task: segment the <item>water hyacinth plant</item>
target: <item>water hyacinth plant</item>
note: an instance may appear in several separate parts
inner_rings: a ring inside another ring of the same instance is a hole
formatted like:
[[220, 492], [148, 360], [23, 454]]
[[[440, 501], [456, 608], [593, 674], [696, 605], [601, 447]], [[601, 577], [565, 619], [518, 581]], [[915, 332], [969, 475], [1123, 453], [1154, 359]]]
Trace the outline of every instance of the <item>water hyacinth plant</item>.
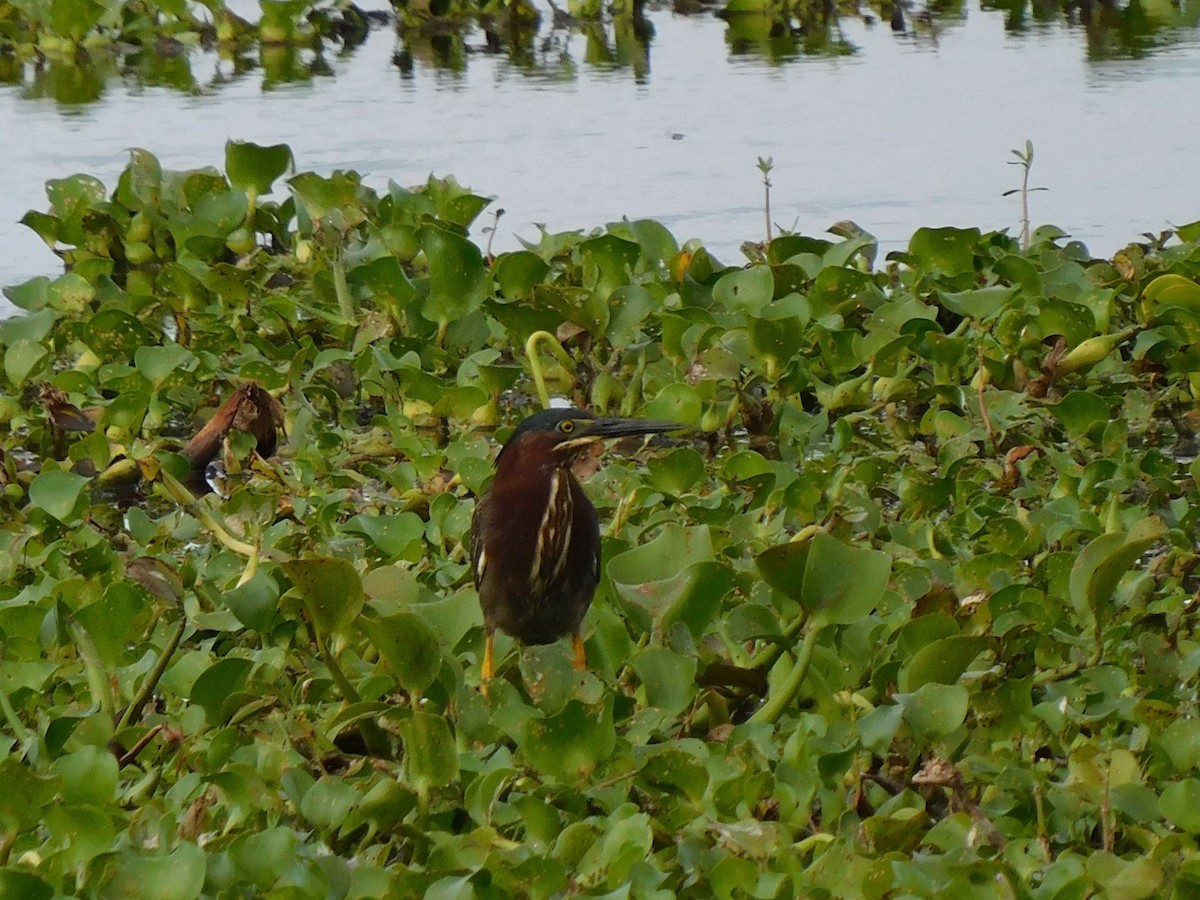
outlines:
[[[1196, 703], [1197, 338], [1200, 334], [1200, 224], [1142, 240], [1104, 261], [1049, 226], [1018, 237], [975, 229], [923, 228], [882, 259], [873, 236], [847, 222], [826, 237], [774, 232], [747, 263], [724, 261], [648, 219], [554, 234], [493, 257], [470, 232], [490, 202], [448, 178], [374, 191], [355, 172], [295, 173], [289, 148], [230, 144], [223, 167], [170, 172], [140, 149], [113, 187], [81, 174], [50, 182], [47, 207], [24, 220], [63, 258], [66, 272], [6, 289], [23, 314], [0, 325], [0, 887], [17, 896], [141, 893], [183, 898], [254, 892], [309, 896], [1088, 896], [1188, 896], [1200, 883]], [[536, 402], [535, 375], [550, 393], [600, 413], [682, 422], [692, 429], [653, 452], [614, 456], [584, 484], [604, 523], [602, 581], [583, 628], [589, 670], [574, 672], [567, 644], [521, 649], [497, 637], [497, 675], [486, 698], [477, 691], [483, 631], [464, 540], [497, 446]]]

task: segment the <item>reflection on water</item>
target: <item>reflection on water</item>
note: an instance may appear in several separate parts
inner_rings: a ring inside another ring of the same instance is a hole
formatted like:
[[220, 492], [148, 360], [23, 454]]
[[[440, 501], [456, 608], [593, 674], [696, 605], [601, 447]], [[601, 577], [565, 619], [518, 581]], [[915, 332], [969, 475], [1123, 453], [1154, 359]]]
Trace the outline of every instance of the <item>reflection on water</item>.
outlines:
[[894, 247], [920, 225], [952, 224], [1015, 228], [1018, 210], [1002, 193], [1015, 186], [1005, 163], [1010, 149], [1032, 139], [1037, 149], [1035, 180], [1051, 189], [1034, 200], [1034, 220], [1055, 222], [1099, 252], [1110, 252], [1139, 234], [1200, 217], [1200, 180], [1193, 160], [1200, 133], [1194, 98], [1200, 95], [1200, 0], [1134, 0], [1129, 4], [990, 0], [981, 8], [956, 0], [938, 0], [926, 7], [887, 0], [856, 8], [815, 0], [773, 5], [766, 0], [730, 0], [724, 7], [688, 0], [588, 20], [576, 17], [588, 0], [567, 7], [538, 6], [536, 20], [481, 20], [459, 27], [421, 17], [409, 6], [376, 10], [354, 21], [335, 20], [304, 44], [185, 44], [165, 36], [147, 44], [25, 61], [0, 53], [0, 154], [8, 164], [8, 188], [0, 198], [0, 284], [55, 271], [56, 259], [15, 221], [29, 208], [44, 209], [43, 182], [78, 171], [95, 173], [111, 188], [131, 146], [145, 146], [174, 168], [220, 165], [226, 138], [291, 144], [303, 169], [356, 168], [374, 183], [422, 181], [428, 173], [453, 174], [506, 209], [495, 248], [508, 249], [543, 223], [552, 230], [594, 227], [623, 216], [659, 218], [681, 238], [699, 237], [730, 262], [743, 240], [761, 238], [763, 227], [756, 158], [775, 157], [773, 208], [780, 226], [818, 232], [839, 219], [852, 219]]

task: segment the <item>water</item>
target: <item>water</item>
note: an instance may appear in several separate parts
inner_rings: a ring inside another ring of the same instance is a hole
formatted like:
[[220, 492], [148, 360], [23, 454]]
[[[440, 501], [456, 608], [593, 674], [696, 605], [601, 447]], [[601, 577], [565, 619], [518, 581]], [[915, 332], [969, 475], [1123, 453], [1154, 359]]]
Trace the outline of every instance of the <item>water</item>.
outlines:
[[469, 33], [457, 72], [435, 64], [428, 48], [414, 47], [407, 73], [392, 58], [403, 45], [391, 28], [379, 29], [348, 55], [324, 57], [328, 73], [302, 82], [276, 83], [260, 68], [237, 74], [230, 62], [196, 49], [188, 59], [196, 87], [190, 92], [110, 76], [94, 103], [67, 105], [46, 96], [28, 67], [17, 83], [0, 85], [0, 157], [7, 163], [7, 189], [0, 194], [0, 285], [61, 271], [57, 258], [17, 220], [28, 209], [45, 209], [44, 181], [76, 172], [95, 173], [111, 190], [134, 145], [153, 151], [169, 169], [221, 164], [227, 138], [292, 145], [300, 169], [357, 168], [373, 186], [422, 183], [428, 174], [452, 174], [505, 209], [493, 247], [500, 251], [537, 236], [536, 222], [554, 230], [589, 229], [623, 217], [659, 219], [681, 240], [699, 237], [726, 262], [740, 261], [739, 244], [764, 237], [763, 190], [756, 159], [772, 157], [772, 219], [785, 227], [817, 234], [839, 219], [852, 219], [891, 248], [903, 246], [916, 227], [951, 225], [1019, 229], [1019, 200], [1001, 194], [1021, 183], [1011, 150], [1032, 139], [1036, 154], [1031, 184], [1050, 189], [1031, 195], [1033, 222], [1053, 222], [1100, 254], [1109, 254], [1141, 234], [1200, 219], [1200, 0], [1161, 13], [1182, 23], [1143, 34], [1050, 21], [1010, 28], [1012, 13], [969, 6], [960, 16], [894, 33], [885, 22], [843, 16], [835, 31], [850, 55], [804, 55], [785, 45], [782, 59], [732, 48], [726, 23], [708, 13], [684, 16], [665, 8], [647, 10], [654, 34], [644, 55], [637, 50], [623, 62], [610, 34], [608, 62], [590, 63], [586, 36], [549, 28], [549, 10], [526, 65], [485, 50], [482, 32]]

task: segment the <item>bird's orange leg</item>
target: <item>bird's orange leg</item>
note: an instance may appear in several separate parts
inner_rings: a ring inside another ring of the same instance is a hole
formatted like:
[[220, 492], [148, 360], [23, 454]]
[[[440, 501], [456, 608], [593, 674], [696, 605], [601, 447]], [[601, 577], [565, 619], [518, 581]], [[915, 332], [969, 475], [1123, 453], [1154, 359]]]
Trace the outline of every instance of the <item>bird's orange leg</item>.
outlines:
[[583, 639], [577, 630], [572, 636], [573, 656], [573, 668], [577, 671], [582, 671], [586, 670], [586, 654]]
[[493, 660], [493, 642], [494, 636], [492, 630], [488, 629], [486, 632], [484, 654], [481, 669], [481, 682], [480, 686], [481, 692], [484, 696], [488, 696], [488, 683], [494, 675]]

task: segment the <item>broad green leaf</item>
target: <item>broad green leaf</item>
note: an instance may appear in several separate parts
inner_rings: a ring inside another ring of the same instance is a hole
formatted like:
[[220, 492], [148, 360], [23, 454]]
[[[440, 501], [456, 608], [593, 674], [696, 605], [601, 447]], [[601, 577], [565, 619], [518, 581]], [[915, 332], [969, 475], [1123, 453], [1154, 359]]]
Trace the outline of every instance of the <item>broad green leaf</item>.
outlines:
[[706, 466], [703, 459], [697, 451], [687, 447], [676, 449], [665, 455], [651, 458], [647, 464], [651, 484], [658, 490], [666, 494], [679, 495], [689, 490], [703, 478]]
[[966, 716], [970, 696], [967, 688], [961, 685], [947, 685], [927, 683], [913, 693], [896, 695], [896, 699], [903, 706], [903, 718], [912, 728], [918, 737], [926, 741], [935, 741], [945, 737], [962, 725]]
[[275, 181], [293, 165], [292, 151], [287, 144], [262, 146], [249, 142], [229, 140], [225, 146], [225, 170], [231, 184], [239, 190], [260, 195], [269, 193]]
[[360, 514], [352, 518], [346, 525], [347, 530], [358, 531], [364, 534], [389, 558], [399, 558], [415, 562], [421, 558], [423, 547], [422, 537], [424, 533], [425, 523], [414, 512], [405, 512], [397, 514], [390, 514], [371, 516]]
[[29, 494], [31, 503], [60, 521], [69, 524], [77, 519], [81, 497], [89, 479], [71, 472], [59, 469], [47, 469], [38, 474], [30, 485]]
[[405, 763], [408, 776], [422, 791], [431, 787], [451, 784], [459, 777], [459, 762], [453, 734], [446, 718], [421, 712], [414, 712], [411, 718], [401, 723], [400, 730], [405, 744]]
[[696, 389], [686, 384], [675, 383], [666, 385], [655, 398], [646, 404], [643, 410], [644, 415], [650, 418], [676, 422], [686, 425], [691, 425], [699, 422], [703, 411], [702, 403]]
[[625, 584], [641, 584], [671, 578], [693, 563], [712, 560], [713, 552], [709, 531], [706, 526], [684, 527], [673, 523], [665, 526], [654, 539], [616, 556], [607, 564], [607, 572], [614, 582]]
[[632, 271], [639, 258], [639, 248], [636, 244], [609, 234], [587, 240], [578, 245], [583, 267], [583, 285], [593, 290], [605, 301], [616, 289], [629, 283]]
[[769, 585], [793, 600], [800, 601], [805, 570], [812, 540], [797, 540], [769, 548], [758, 555], [755, 560], [758, 570]]
[[1159, 801], [1162, 814], [1176, 826], [1192, 834], [1200, 834], [1200, 780], [1192, 778], [1171, 783], [1163, 790]]
[[357, 791], [340, 778], [323, 775], [305, 793], [300, 805], [300, 812], [308, 822], [315, 826], [335, 830], [341, 827], [355, 806], [359, 798]]
[[671, 715], [679, 715], [692, 703], [695, 695], [696, 658], [684, 656], [662, 647], [650, 647], [640, 652], [629, 661], [641, 681], [646, 695], [646, 704], [651, 707], [658, 708]]
[[42, 341], [50, 332], [59, 315], [56, 311], [49, 309], [44, 309], [21, 316], [17, 316], [0, 323], [0, 344], [11, 345], [22, 340], [37, 343]]
[[535, 286], [541, 283], [549, 271], [549, 265], [538, 255], [530, 251], [523, 250], [499, 255], [493, 265], [492, 274], [500, 294], [506, 301], [523, 300], [532, 296]]
[[[321, 220], [338, 208], [353, 208], [359, 205], [360, 180], [357, 174], [335, 171], [330, 177], [326, 178], [311, 172], [300, 173], [287, 181], [299, 202], [312, 220]], [[268, 0], [262, 0], [265, 12]]]
[[928, 683], [955, 684], [970, 663], [986, 645], [982, 638], [973, 636], [953, 636], [931, 642], [909, 658], [906, 665], [901, 667], [898, 686], [902, 692], [913, 692]]
[[1070, 599], [1078, 615], [1100, 617], [1112, 597], [1119, 581], [1133, 563], [1166, 533], [1166, 524], [1156, 516], [1149, 516], [1139, 521], [1127, 532], [1114, 532], [1103, 534], [1089, 543], [1078, 555], [1070, 573], [1069, 588]]
[[1143, 288], [1143, 297], [1162, 307], [1168, 305], [1189, 308], [1200, 314], [1200, 283], [1179, 274], [1169, 273], [1157, 276]]
[[557, 715], [544, 718], [531, 718], [522, 726], [518, 744], [524, 756], [536, 769], [551, 777], [574, 783], [587, 778], [598, 766], [612, 755], [617, 745], [613, 719], [613, 695], [609, 692], [598, 707], [585, 705], [578, 701], [572, 701]]
[[1164, 879], [1164, 874], [1160, 866], [1147, 856], [1127, 860], [1105, 851], [1098, 851], [1089, 858], [1087, 864], [1087, 872], [1098, 884], [1103, 885], [1103, 896], [1112, 900], [1141, 900], [1158, 895], [1158, 891]]
[[799, 600], [812, 617], [816, 627], [832, 624], [849, 624], [864, 618], [878, 605], [884, 594], [891, 572], [891, 558], [886, 552], [849, 546], [822, 531], [813, 537], [805, 565]]
[[252, 660], [236, 657], [225, 657], [215, 662], [197, 677], [191, 688], [189, 700], [204, 709], [209, 724], [223, 723], [242, 702], [234, 695], [241, 690], [254, 666]]
[[204, 885], [206, 866], [205, 852], [193, 842], [180, 842], [169, 854], [153, 855], [126, 850], [119, 855], [114, 878], [105, 887], [104, 894], [114, 897], [141, 897], [147, 900], [193, 900], [200, 895]]
[[1051, 407], [1052, 412], [1062, 422], [1068, 433], [1073, 439], [1078, 440], [1088, 436], [1090, 431], [1099, 425], [1108, 423], [1112, 418], [1109, 403], [1090, 391], [1073, 391], [1065, 396], [1060, 402]]
[[136, 367], [157, 389], [174, 374], [193, 370], [197, 363], [196, 357], [187, 349], [175, 343], [168, 343], [160, 346], [143, 346], [138, 348], [134, 358]]
[[49, 5], [49, 14], [51, 23], [55, 32], [69, 38], [74, 42], [79, 42], [100, 20], [106, 10], [105, 5], [95, 0], [57, 0]]
[[950, 277], [972, 273], [974, 269], [974, 250], [981, 236], [979, 229], [937, 228], [918, 228], [910, 239], [909, 252], [923, 268], [931, 273]]
[[267, 631], [275, 620], [278, 605], [279, 589], [274, 579], [260, 570], [244, 585], [237, 586], [225, 592], [222, 598], [225, 604], [243, 625], [259, 631]]
[[53, 765], [54, 772], [62, 778], [64, 800], [73, 805], [94, 805], [102, 808], [112, 802], [118, 785], [118, 763], [116, 758], [107, 748], [89, 745], [56, 760]]
[[722, 276], [713, 287], [713, 300], [730, 311], [754, 314], [770, 303], [774, 295], [774, 280], [770, 267], [763, 265], [753, 265], [743, 269], [733, 270]]
[[421, 242], [429, 269], [429, 294], [422, 303], [421, 314], [430, 322], [449, 322], [462, 318], [479, 307], [486, 295], [488, 285], [487, 274], [479, 248], [464, 237], [450, 231], [432, 226], [421, 229]]
[[353, 564], [347, 560], [336, 557], [313, 557], [285, 562], [281, 565], [296, 587], [315, 626], [326, 635], [345, 629], [356, 619], [363, 605], [364, 597], [361, 579]]
[[1163, 748], [1169, 756], [1176, 773], [1185, 774], [1200, 764], [1200, 719], [1189, 718], [1174, 721], [1165, 728], [1159, 740]]
[[46, 300], [49, 307], [65, 314], [78, 314], [87, 309], [96, 296], [96, 288], [76, 270], [65, 274], [56, 279], [47, 287]]
[[988, 321], [996, 317], [1008, 304], [1016, 294], [1016, 288], [994, 286], [958, 292], [943, 291], [938, 294], [937, 299], [942, 306], [959, 315], [983, 321]]
[[20, 339], [6, 347], [4, 355], [4, 367], [6, 376], [13, 387], [19, 389], [23, 387], [26, 381], [41, 365], [50, 356], [47, 350], [42, 344], [26, 339]]
[[53, 887], [32, 873], [8, 868], [0, 868], [0, 900], [50, 900], [56, 895]]
[[360, 628], [376, 648], [403, 688], [411, 692], [422, 692], [434, 681], [443, 662], [437, 637], [423, 619], [411, 612], [400, 612], [386, 617], [360, 620]]

